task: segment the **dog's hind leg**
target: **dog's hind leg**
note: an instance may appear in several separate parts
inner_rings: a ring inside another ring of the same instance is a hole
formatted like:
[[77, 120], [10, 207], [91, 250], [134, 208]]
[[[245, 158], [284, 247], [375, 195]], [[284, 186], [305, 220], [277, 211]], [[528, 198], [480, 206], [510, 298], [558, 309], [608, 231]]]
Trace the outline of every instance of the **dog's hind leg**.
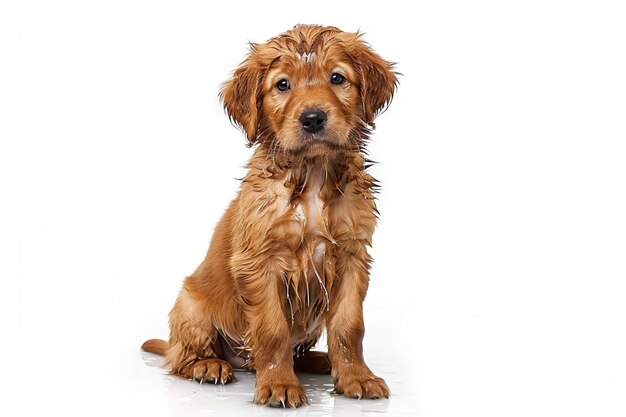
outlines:
[[171, 373], [175, 375], [202, 383], [206, 382], [226, 384], [234, 380], [233, 370], [230, 363], [222, 359], [222, 350], [218, 337], [218, 332], [211, 320], [204, 311], [199, 311], [200, 305], [190, 294], [184, 286], [170, 314], [170, 335], [169, 346], [166, 357], [166, 364], [171, 365]]
[[304, 353], [294, 357], [294, 369], [296, 372], [300, 372], [316, 374], [329, 374], [331, 371], [331, 365], [326, 352], [316, 351], [306, 351]]

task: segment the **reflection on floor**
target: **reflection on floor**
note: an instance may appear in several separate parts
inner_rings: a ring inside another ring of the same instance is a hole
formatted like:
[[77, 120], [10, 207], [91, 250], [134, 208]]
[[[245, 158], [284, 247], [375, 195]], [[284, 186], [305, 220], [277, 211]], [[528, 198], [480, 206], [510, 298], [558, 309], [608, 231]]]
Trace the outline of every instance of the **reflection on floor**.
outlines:
[[[252, 372], [236, 371], [236, 381], [227, 385], [200, 384], [169, 375], [161, 368], [162, 358], [142, 351], [142, 357], [146, 365], [153, 367], [155, 372], [161, 373], [163, 384], [171, 401], [171, 414], [180, 415], [219, 415], [262, 416], [272, 415], [305, 416], [326, 416], [336, 414], [350, 416], [416, 415], [409, 411], [409, 404], [402, 394], [402, 382], [395, 380], [392, 372], [378, 372], [379, 376], [385, 378], [392, 390], [392, 398], [387, 400], [356, 400], [330, 394], [333, 388], [333, 382], [329, 375], [297, 374], [308, 398], [310, 405], [295, 409], [279, 409], [259, 406], [252, 403], [254, 392], [255, 376]], [[383, 369], [374, 362], [369, 361], [373, 369]]]

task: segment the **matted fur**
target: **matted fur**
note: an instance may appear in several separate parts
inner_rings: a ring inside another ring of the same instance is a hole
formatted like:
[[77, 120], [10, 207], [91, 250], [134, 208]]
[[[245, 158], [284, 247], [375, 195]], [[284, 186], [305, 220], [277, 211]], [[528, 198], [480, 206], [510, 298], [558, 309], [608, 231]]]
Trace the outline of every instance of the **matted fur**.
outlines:
[[[165, 355], [173, 374], [203, 382], [227, 383], [233, 379], [233, 366], [257, 370], [255, 403], [296, 407], [308, 402], [293, 369], [331, 373], [337, 393], [356, 398], [380, 398], [390, 396], [386, 383], [372, 373], [363, 360], [361, 344], [364, 332], [362, 303], [367, 292], [371, 259], [367, 251], [376, 225], [375, 180], [368, 174], [364, 148], [375, 117], [391, 100], [397, 83], [392, 64], [379, 57], [357, 34], [343, 32], [333, 27], [301, 25], [262, 44], [251, 44], [251, 52], [222, 89], [221, 97], [229, 117], [243, 129], [250, 145], [257, 145], [239, 193], [216, 228], [205, 260], [185, 282], [170, 315], [170, 341], [148, 340], [143, 349]], [[328, 118], [324, 129], [315, 133], [304, 132], [298, 117], [309, 109], [323, 110]], [[328, 355], [310, 351], [326, 326], [328, 337]], [[280, 92], [276, 82], [287, 79], [290, 89]], [[330, 83], [333, 72], [345, 78], [342, 83]]]

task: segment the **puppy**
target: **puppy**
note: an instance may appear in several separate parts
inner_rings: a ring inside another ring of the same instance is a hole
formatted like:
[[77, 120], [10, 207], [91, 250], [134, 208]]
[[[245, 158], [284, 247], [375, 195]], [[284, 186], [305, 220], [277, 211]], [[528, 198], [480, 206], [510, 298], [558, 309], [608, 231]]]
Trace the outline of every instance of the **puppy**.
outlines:
[[[217, 226], [204, 262], [187, 278], [171, 312], [169, 341], [149, 340], [142, 347], [147, 351], [165, 355], [172, 374], [197, 381], [227, 384], [234, 379], [233, 367], [256, 370], [255, 404], [298, 408], [308, 401], [294, 371], [331, 372], [336, 393], [356, 398], [382, 398], [391, 395], [385, 381], [372, 373], [363, 359], [362, 344], [364, 329], [362, 304], [368, 287], [371, 258], [368, 252], [377, 218], [374, 196], [377, 183], [368, 173], [364, 149], [376, 115], [391, 102], [398, 80], [392, 64], [382, 59], [356, 34], [316, 25], [300, 25], [262, 44], [252, 44], [250, 53], [219, 93], [227, 114], [245, 133], [249, 146], [256, 146], [240, 191]], [[327, 331], [328, 353], [310, 351], [325, 327]]]

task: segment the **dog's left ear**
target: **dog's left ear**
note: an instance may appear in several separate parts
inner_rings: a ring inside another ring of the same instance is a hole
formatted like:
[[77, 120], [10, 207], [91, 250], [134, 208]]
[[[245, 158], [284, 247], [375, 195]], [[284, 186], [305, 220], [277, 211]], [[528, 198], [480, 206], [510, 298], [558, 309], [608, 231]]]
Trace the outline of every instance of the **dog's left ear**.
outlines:
[[391, 101], [395, 92], [398, 81], [396, 73], [394, 70], [394, 64], [385, 60], [375, 52], [365, 43], [359, 39], [361, 35], [357, 35], [356, 39], [351, 44], [349, 52], [358, 70], [360, 80], [360, 92], [362, 101], [364, 121], [368, 124], [374, 127], [374, 119]]
[[251, 53], [240, 65], [234, 72], [231, 79], [224, 83], [220, 92], [220, 98], [227, 113], [231, 120], [241, 127], [246, 135], [249, 145], [252, 145], [256, 140], [258, 123], [258, 113], [261, 101], [261, 86], [263, 79], [263, 74], [262, 67], [255, 60], [253, 56], [255, 45], [251, 45]]

